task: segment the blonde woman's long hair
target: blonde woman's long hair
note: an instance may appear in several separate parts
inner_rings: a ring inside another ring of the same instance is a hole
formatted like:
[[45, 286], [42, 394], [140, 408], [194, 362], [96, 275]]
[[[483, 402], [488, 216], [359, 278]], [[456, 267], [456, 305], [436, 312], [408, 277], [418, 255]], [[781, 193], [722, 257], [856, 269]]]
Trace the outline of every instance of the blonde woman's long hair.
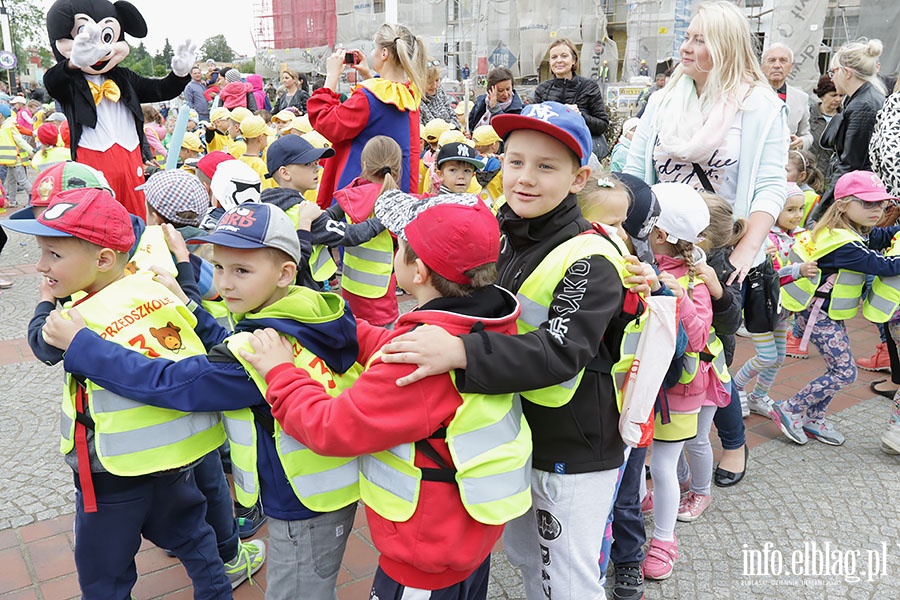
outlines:
[[[713, 64], [700, 98], [701, 111], [705, 114], [722, 96], [732, 96], [739, 106], [743, 98], [737, 97], [738, 90], [742, 82], [768, 87], [767, 81], [760, 67], [756, 52], [755, 43], [746, 16], [731, 2], [720, 0], [712, 2], [702, 2], [697, 9], [697, 16], [702, 18], [704, 37]], [[680, 64], [664, 89], [670, 90], [684, 75]]]
[[397, 62], [404, 71], [412, 84], [421, 94], [427, 88], [428, 54], [425, 44], [421, 37], [415, 36], [406, 25], [385, 23], [376, 32], [374, 39], [377, 48], [387, 48], [391, 59]]

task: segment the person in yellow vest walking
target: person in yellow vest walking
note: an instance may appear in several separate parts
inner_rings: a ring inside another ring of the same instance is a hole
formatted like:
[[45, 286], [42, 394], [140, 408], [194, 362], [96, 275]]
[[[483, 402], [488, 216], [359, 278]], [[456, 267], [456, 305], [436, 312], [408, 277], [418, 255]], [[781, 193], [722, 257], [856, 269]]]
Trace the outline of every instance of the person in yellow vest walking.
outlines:
[[[236, 499], [244, 506], [252, 506], [261, 498], [268, 520], [269, 546], [265, 596], [276, 599], [333, 600], [342, 557], [353, 523], [359, 493], [357, 461], [319, 456], [282, 431], [264, 400], [266, 382], [244, 359], [239, 350], [250, 350], [249, 339], [256, 328], [274, 327], [292, 342], [294, 364], [303, 365], [336, 395], [363, 370], [357, 362], [356, 323], [337, 294], [321, 294], [293, 284], [301, 254], [297, 233], [288, 215], [271, 204], [248, 203], [235, 206], [223, 214], [214, 232], [189, 242], [213, 244], [214, 282], [227, 307], [235, 332], [221, 326], [199, 306], [199, 297], [188, 298], [171, 278], [164, 279], [181, 301], [187, 301], [197, 319], [196, 329], [209, 353], [176, 360], [167, 357], [149, 360], [132, 352], [125, 352], [83, 328], [77, 320], [60, 322], [62, 344], [68, 347], [66, 368], [101, 382], [110, 391], [129, 389], [134, 400], [172, 409], [221, 411], [230, 446]], [[181, 270], [190, 268], [187, 246], [175, 243], [180, 237], [171, 229], [167, 235]], [[79, 360], [102, 352], [104, 361]]]
[[15, 208], [18, 204], [17, 197], [20, 189], [28, 194], [30, 190], [25, 167], [25, 162], [33, 156], [34, 151], [18, 130], [15, 119], [11, 118], [12, 112], [8, 105], [0, 104], [0, 171], [3, 171], [2, 178], [7, 193], [8, 205]]
[[[83, 599], [128, 598], [138, 577], [134, 561], [143, 537], [170, 550], [182, 561], [194, 585], [194, 598], [230, 599], [233, 592], [217, 550], [214, 531], [205, 521], [206, 504], [193, 479], [192, 465], [224, 442], [225, 435], [218, 413], [190, 413], [148, 407], [104, 387], [97, 379], [74, 376], [74, 369], [65, 363], [66, 377], [60, 416], [61, 450], [75, 474], [74, 556]], [[192, 332], [196, 319], [170, 291], [147, 275], [124, 276], [124, 270], [135, 239], [129, 214], [105, 189], [85, 188], [60, 192], [36, 220], [5, 221], [2, 226], [36, 236], [42, 252], [36, 270], [43, 275], [42, 299], [79, 298], [48, 315], [38, 353], [46, 354], [45, 345], [58, 347], [55, 362], [71, 356], [62, 354], [67, 344], [54, 334], [54, 324], [77, 321], [98, 339], [102, 333], [108, 344], [133, 357], [165, 357], [174, 361], [203, 351], [202, 341]], [[85, 351], [83, 358], [96, 365], [104, 362], [99, 355]], [[153, 334], [162, 329], [172, 333], [163, 342]], [[43, 301], [35, 310], [36, 316], [50, 304]]]
[[268, 382], [267, 400], [272, 404], [273, 415], [289, 434], [315, 451], [336, 456], [360, 456], [360, 492], [376, 549], [381, 553], [370, 596], [376, 598], [484, 599], [487, 593], [491, 549], [500, 537], [504, 523], [527, 512], [531, 505], [531, 432], [522, 414], [520, 398], [511, 393], [495, 395], [459, 393], [455, 374], [440, 374], [399, 389], [394, 380], [409, 373], [409, 366], [388, 364], [378, 359], [381, 346], [396, 335], [420, 326], [439, 326], [459, 335], [482, 329], [500, 334], [515, 334], [519, 307], [514, 295], [494, 285], [500, 242], [499, 224], [489, 209], [475, 195], [449, 194], [420, 200], [397, 190], [385, 193], [375, 205], [376, 216], [400, 241], [395, 263], [398, 282], [419, 301], [419, 309], [401, 316], [394, 333], [358, 321], [360, 356], [369, 364], [351, 388], [336, 396], [293, 362], [289, 344], [273, 330], [257, 331], [252, 343], [257, 353], [243, 355]]
[[811, 230], [798, 235], [792, 247], [790, 259], [793, 263], [816, 261], [818, 270], [814, 277], [803, 277], [781, 286], [781, 300], [784, 308], [797, 313], [796, 322], [803, 331], [803, 339], [813, 343], [825, 359], [827, 370], [788, 399], [774, 405], [769, 415], [791, 441], [803, 445], [811, 438], [830, 445], [842, 445], [846, 439], [826, 418], [826, 410], [836, 394], [855, 381], [857, 372], [844, 322], [857, 314], [867, 275], [876, 275], [871, 292], [864, 304], [864, 316], [876, 322], [887, 322], [900, 304], [900, 290], [895, 289], [894, 276], [900, 275], [900, 257], [893, 249], [886, 255], [877, 252], [892, 246], [892, 239], [900, 227], [875, 228], [889, 200], [894, 200], [876, 174], [866, 171], [854, 171], [840, 176], [834, 188], [835, 200]]

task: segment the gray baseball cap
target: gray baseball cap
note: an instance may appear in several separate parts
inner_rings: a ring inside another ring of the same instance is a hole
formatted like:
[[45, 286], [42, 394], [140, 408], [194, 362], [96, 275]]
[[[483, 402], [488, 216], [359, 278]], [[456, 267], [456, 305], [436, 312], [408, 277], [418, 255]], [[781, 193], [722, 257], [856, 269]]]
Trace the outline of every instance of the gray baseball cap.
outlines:
[[187, 240], [189, 244], [209, 243], [226, 247], [242, 249], [263, 248], [273, 248], [281, 250], [288, 254], [298, 264], [302, 256], [296, 230], [291, 220], [283, 210], [272, 204], [244, 203], [230, 209], [223, 214], [213, 232], [209, 235]]

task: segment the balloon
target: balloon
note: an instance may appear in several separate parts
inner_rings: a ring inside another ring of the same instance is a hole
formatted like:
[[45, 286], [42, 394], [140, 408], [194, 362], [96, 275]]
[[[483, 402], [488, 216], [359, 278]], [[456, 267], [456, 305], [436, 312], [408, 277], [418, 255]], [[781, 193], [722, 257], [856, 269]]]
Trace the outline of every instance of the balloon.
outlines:
[[189, 106], [183, 105], [179, 111], [178, 115], [167, 152], [167, 157], [165, 165], [166, 170], [177, 168], [177, 165], [189, 116]]

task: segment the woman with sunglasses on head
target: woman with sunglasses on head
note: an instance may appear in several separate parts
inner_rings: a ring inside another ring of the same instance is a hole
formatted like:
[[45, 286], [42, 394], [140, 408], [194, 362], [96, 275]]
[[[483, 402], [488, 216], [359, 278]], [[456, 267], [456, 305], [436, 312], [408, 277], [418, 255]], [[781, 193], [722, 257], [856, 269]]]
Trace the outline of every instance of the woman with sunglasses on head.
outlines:
[[831, 161], [831, 171], [825, 193], [818, 207], [809, 217], [816, 221], [834, 201], [834, 184], [843, 174], [857, 170], [871, 170], [871, 162], [869, 158], [869, 145], [875, 126], [876, 116], [885, 101], [886, 89], [878, 77], [879, 61], [884, 46], [880, 40], [874, 39], [866, 41], [857, 41], [843, 45], [832, 57], [828, 73], [838, 93], [844, 95], [842, 112], [831, 120], [822, 135], [820, 146], [833, 149], [835, 153]]
[[567, 105], [583, 117], [594, 141], [594, 152], [600, 160], [610, 152], [605, 136], [609, 124], [609, 120], [605, 107], [601, 90], [596, 82], [577, 74], [579, 63], [578, 53], [573, 43], [569, 39], [562, 38], [553, 42], [548, 49], [548, 61], [553, 77], [540, 83], [534, 91], [535, 102], [554, 101]]
[[453, 125], [458, 124], [458, 119], [447, 94], [441, 86], [441, 77], [444, 66], [439, 60], [429, 59], [424, 92], [419, 108], [420, 116], [420, 124], [422, 128], [433, 119], [441, 119]]

